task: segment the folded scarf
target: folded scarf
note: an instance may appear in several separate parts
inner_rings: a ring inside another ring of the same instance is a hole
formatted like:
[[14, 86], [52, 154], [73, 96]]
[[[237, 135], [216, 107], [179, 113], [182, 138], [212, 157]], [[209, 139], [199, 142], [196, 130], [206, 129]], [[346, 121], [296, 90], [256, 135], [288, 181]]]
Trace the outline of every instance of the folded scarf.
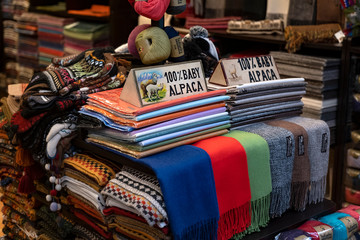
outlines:
[[218, 239], [229, 239], [235, 234], [243, 231], [249, 226], [251, 221], [250, 208], [250, 203], [251, 195], [246, 153], [240, 142], [233, 138], [222, 136], [219, 136], [195, 142], [193, 145], [206, 151], [210, 158], [213, 170], [220, 217], [218, 224]]
[[321, 202], [324, 198], [326, 190], [326, 182], [328, 170], [329, 161], [330, 135], [330, 130], [328, 125], [324, 121], [320, 120], [313, 119], [301, 117], [294, 117], [285, 119], [285, 121], [292, 122], [297, 124], [301, 126], [307, 131], [308, 135], [308, 153], [310, 164], [310, 180], [309, 197], [308, 204]]
[[163, 198], [158, 181], [155, 176], [150, 175], [129, 167], [124, 166], [124, 168], [118, 173], [117, 173], [115, 178], [110, 180], [110, 181], [101, 193], [105, 195], [113, 198], [138, 211], [138, 213], [145, 218], [150, 226], [154, 226], [156, 224], [165, 225], [167, 220], [167, 215]]
[[115, 172], [110, 167], [103, 163], [97, 160], [96, 159], [84, 154], [77, 154], [73, 156], [65, 159], [64, 162], [64, 166], [70, 166], [79, 171], [85, 174], [92, 179], [96, 181], [99, 186], [105, 186], [109, 180], [113, 178], [115, 176]]
[[270, 217], [280, 216], [290, 207], [291, 185], [294, 155], [295, 151], [294, 140], [292, 133], [285, 129], [268, 125], [264, 123], [258, 123], [256, 124], [245, 126], [238, 130], [240, 130], [257, 134], [264, 138], [268, 144], [270, 152], [270, 162], [272, 186], [270, 209]]
[[134, 229], [132, 231], [145, 233], [147, 234], [155, 239], [166, 239], [166, 238], [170, 239], [170, 236], [165, 235], [162, 231], [154, 227], [151, 227], [147, 224], [128, 217], [115, 215], [110, 218], [110, 223], [108, 224], [115, 227], [122, 226], [123, 226]]
[[358, 228], [358, 224], [356, 220], [348, 214], [339, 212], [335, 212], [335, 213], [330, 214], [320, 218], [318, 220], [323, 223], [330, 225], [333, 229], [333, 240], [346, 240], [350, 237], [356, 232]]
[[211, 164], [211, 160], [206, 152], [199, 148], [189, 145], [185, 145], [168, 150], [149, 157], [139, 159], [131, 158], [129, 159], [135, 162], [140, 163], [148, 167], [154, 171], [159, 182], [164, 198], [170, 225], [174, 239], [190, 240], [197, 239], [216, 239], [217, 223], [219, 216], [219, 212], [213, 173]]
[[310, 165], [308, 153], [308, 135], [305, 129], [299, 125], [294, 123], [281, 120], [272, 120], [265, 123], [273, 126], [280, 127], [286, 129], [292, 133], [295, 141], [295, 151], [293, 167], [292, 176], [291, 191], [291, 195], [290, 206], [296, 210], [300, 211], [304, 211], [308, 200], [308, 193], [310, 182]]
[[268, 223], [270, 219], [269, 213], [270, 207], [270, 196], [272, 188], [271, 182], [270, 159], [269, 147], [264, 138], [256, 134], [234, 130], [223, 136], [231, 137], [239, 141], [245, 150], [247, 158], [248, 171], [249, 175], [251, 192], [251, 226], [243, 233], [233, 236], [234, 239], [240, 239], [245, 235], [260, 230], [260, 227], [265, 227]]

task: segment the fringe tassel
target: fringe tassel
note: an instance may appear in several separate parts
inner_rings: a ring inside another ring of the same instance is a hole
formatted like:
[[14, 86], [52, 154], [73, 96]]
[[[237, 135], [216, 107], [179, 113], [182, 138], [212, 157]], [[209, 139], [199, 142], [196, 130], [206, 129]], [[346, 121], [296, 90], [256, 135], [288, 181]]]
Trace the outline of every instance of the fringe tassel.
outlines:
[[250, 234], [254, 232], [258, 232], [260, 231], [260, 227], [266, 227], [270, 219], [269, 213], [270, 205], [271, 197], [270, 199], [270, 194], [267, 195], [254, 201], [251, 201], [251, 225], [245, 231], [240, 233], [233, 236], [233, 239], [237, 240], [241, 239], [247, 235], [248, 234]]
[[247, 227], [249, 227], [251, 223], [250, 206], [250, 201], [237, 208], [232, 209], [225, 213], [226, 214], [221, 215], [218, 224], [218, 230], [217, 232], [218, 240], [226, 240], [232, 237], [234, 234], [239, 233], [245, 231]]
[[317, 181], [311, 181], [310, 184], [308, 198], [308, 203], [310, 204], [322, 202], [325, 196], [326, 188], [326, 175], [319, 180]]
[[285, 186], [273, 188], [271, 194], [270, 213], [270, 217], [273, 218], [281, 216], [286, 210], [290, 208], [290, 202], [291, 184], [286, 184]]
[[308, 201], [308, 193], [310, 182], [306, 181], [307, 182], [292, 182], [291, 187], [291, 195], [290, 206], [297, 211], [304, 211], [307, 203]]
[[217, 238], [217, 234], [218, 220], [217, 218], [213, 218], [213, 219], [200, 222], [189, 227], [179, 234], [174, 234], [174, 240], [196, 240], [196, 239], [200, 240], [204, 239], [211, 240], [216, 240]]

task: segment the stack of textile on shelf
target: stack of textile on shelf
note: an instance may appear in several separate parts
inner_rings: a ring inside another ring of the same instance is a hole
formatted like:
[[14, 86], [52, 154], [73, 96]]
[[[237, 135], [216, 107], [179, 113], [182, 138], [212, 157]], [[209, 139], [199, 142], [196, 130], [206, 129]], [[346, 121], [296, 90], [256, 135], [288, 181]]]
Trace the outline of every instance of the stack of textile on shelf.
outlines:
[[18, 95], [10, 95], [6, 97], [1, 98], [0, 116], [0, 166], [1, 164], [0, 171], [1, 200], [3, 204], [2, 213], [4, 217], [4, 228], [1, 230], [9, 237], [16, 239], [36, 239], [36, 234], [33, 225], [36, 219], [35, 209], [38, 205], [38, 201], [33, 196], [29, 196], [18, 191], [19, 186], [21, 188], [24, 183], [23, 175], [22, 171], [27, 171], [26, 168], [31, 169], [30, 162], [22, 149], [14, 146], [11, 142], [10, 137], [12, 133], [10, 129], [10, 122], [12, 115], [19, 107], [18, 101], [20, 96]]
[[259, 21], [245, 20], [237, 20], [233, 19], [228, 22], [227, 30], [226, 28], [227, 33], [238, 34], [283, 34], [284, 28], [284, 24], [282, 19], [268, 19]]
[[[38, 52], [37, 25], [37, 21], [39, 14], [26, 12], [21, 15], [19, 19], [18, 18], [17, 30], [19, 34], [18, 47], [18, 51], [17, 60], [20, 66], [24, 68], [22, 71], [19, 71], [19, 82], [28, 82], [29, 78], [34, 74], [34, 71], [39, 70], [38, 57]], [[27, 69], [27, 71], [23, 70]]]
[[64, 27], [64, 50], [66, 54], [77, 54], [85, 50], [97, 47], [104, 47], [109, 45], [109, 28], [108, 24], [101, 23], [83, 22], [75, 22]]
[[6, 80], [5, 84], [13, 84], [18, 82], [18, 76], [19, 64], [17, 62], [13, 61], [8, 61], [7, 63], [6, 61], [5, 68]]
[[345, 201], [352, 204], [360, 205], [360, 137], [359, 130], [354, 130], [350, 132], [352, 141], [351, 146], [347, 151], [347, 167], [345, 171], [345, 180], [344, 182], [345, 186]]
[[290, 78], [288, 79], [282, 79], [271, 81], [251, 83], [236, 86], [224, 87], [213, 84], [209, 84], [209, 89], [220, 89], [225, 88], [227, 92], [226, 95], [230, 97], [230, 99], [226, 101], [227, 105], [227, 110], [231, 117], [231, 128], [234, 129], [243, 125], [281, 117], [300, 115], [304, 104], [300, 101], [305, 92], [305, 88], [306, 84], [303, 78]]
[[207, 29], [227, 29], [228, 25], [228, 22], [232, 20], [236, 21], [240, 21], [242, 18], [239, 16], [225, 16], [227, 17], [211, 18], [204, 18], [190, 17], [186, 17], [185, 27], [189, 29], [192, 27], [196, 26], [200, 26], [199, 25]]
[[360, 239], [360, 207], [353, 205], [349, 205], [342, 208], [335, 212], [328, 214], [324, 216], [317, 217], [316, 219], [310, 219], [298, 227], [296, 228], [279, 233], [275, 238], [275, 240], [298, 239], [298, 238], [307, 239], [321, 239], [325, 238], [332, 239]]
[[[85, 236], [89, 236], [87, 239], [112, 239], [112, 234], [109, 227], [107, 218], [103, 211], [105, 207], [105, 202], [100, 192], [110, 180], [115, 177], [115, 173], [121, 169], [111, 162], [104, 159], [100, 159], [92, 157], [90, 155], [78, 153], [64, 159], [63, 174], [60, 181], [62, 188], [61, 195], [62, 209], [65, 208], [72, 214], [68, 216], [71, 221], [75, 222], [72, 233], [76, 236], [80, 237], [84, 236], [84, 232], [89, 232]], [[90, 236], [91, 235], [98, 236], [95, 238]]]
[[28, 12], [28, 10], [30, 6], [30, 1], [28, 0], [14, 0], [12, 1], [13, 13], [13, 17], [16, 21], [17, 20], [23, 15], [21, 14]]
[[121, 89], [116, 89], [100, 93], [90, 94], [86, 105], [82, 107], [80, 114], [97, 119], [103, 123], [104, 127], [89, 129], [87, 141], [115, 151], [138, 158], [147, 156], [173, 147], [191, 143], [206, 138], [227, 132], [226, 128], [230, 127], [229, 117], [225, 107], [225, 101], [230, 97], [224, 96], [225, 90], [214, 91], [203, 93], [141, 107], [137, 107], [120, 99]]
[[19, 35], [16, 30], [17, 28], [17, 22], [12, 20], [4, 20], [3, 23], [4, 31], [3, 29], [4, 48], [4, 52], [6, 57], [13, 59], [16, 59], [17, 56], [18, 42]]
[[13, 0], [3, 0], [1, 3], [1, 10], [3, 19], [13, 19], [13, 3], [12, 5]]
[[331, 129], [336, 125], [337, 94], [338, 82], [340, 71], [340, 59], [336, 58], [330, 58], [318, 56], [312, 56], [275, 51], [269, 53], [274, 57], [279, 73], [281, 77], [303, 77], [307, 83], [306, 89], [306, 93], [302, 100], [304, 104], [303, 112], [303, 116], [326, 121]]
[[51, 63], [52, 58], [60, 57], [64, 57], [64, 39], [63, 30], [65, 25], [69, 24], [75, 20], [69, 18], [65, 18], [57, 17], [46, 15], [41, 15], [38, 19], [38, 31], [39, 49], [38, 47], [39, 53], [39, 66], [45, 67]]
[[18, 51], [18, 41], [19, 35], [17, 31], [16, 32], [17, 26], [17, 22], [12, 20], [4, 20], [6, 21], [3, 21], [4, 32], [3, 30], [4, 48], [4, 52], [6, 59], [5, 69], [6, 79], [6, 84], [9, 84], [16, 83], [18, 78], [18, 63], [16, 62]]

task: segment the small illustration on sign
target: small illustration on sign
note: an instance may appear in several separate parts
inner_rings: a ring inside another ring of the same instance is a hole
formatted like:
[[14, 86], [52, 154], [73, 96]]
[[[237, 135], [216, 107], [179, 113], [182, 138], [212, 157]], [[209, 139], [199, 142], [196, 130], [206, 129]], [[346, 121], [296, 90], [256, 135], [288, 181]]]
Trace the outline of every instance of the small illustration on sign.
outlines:
[[138, 82], [140, 82], [140, 90], [142, 98], [145, 102], [157, 102], [162, 99], [166, 96], [166, 90], [165, 83], [161, 82], [160, 84], [160, 80], [163, 76], [158, 72], [154, 71], [150, 71], [148, 72], [144, 72], [137, 78]]

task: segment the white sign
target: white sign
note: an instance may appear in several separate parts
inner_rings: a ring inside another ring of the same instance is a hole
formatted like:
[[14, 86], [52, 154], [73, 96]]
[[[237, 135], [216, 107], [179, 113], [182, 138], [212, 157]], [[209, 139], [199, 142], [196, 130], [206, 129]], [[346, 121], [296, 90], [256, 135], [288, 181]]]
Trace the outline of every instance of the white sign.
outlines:
[[276, 67], [274, 59], [271, 55], [263, 55], [261, 56], [251, 57], [247, 57], [235, 59], [224, 59], [220, 60], [209, 81], [211, 83], [226, 86], [241, 85], [247, 83], [251, 83], [264, 81], [268, 81], [280, 79], [280, 76]]
[[119, 99], [121, 99], [134, 105], [140, 107], [156, 103], [175, 99], [197, 94], [208, 91], [205, 79], [202, 65], [200, 60], [194, 61], [147, 67], [131, 69]]

